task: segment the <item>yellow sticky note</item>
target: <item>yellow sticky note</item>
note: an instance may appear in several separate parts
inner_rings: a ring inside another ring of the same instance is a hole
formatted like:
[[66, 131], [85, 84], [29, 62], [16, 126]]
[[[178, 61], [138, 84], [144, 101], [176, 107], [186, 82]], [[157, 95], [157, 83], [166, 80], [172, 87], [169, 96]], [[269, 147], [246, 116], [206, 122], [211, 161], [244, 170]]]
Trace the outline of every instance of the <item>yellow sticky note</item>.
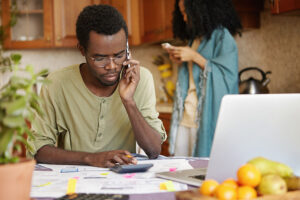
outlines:
[[51, 182], [49, 182], [36, 186], [38, 187], [42, 187], [52, 184]]
[[167, 191], [175, 191], [175, 189], [174, 185], [172, 181], [168, 181], [164, 184], [166, 184]]
[[100, 173], [100, 175], [108, 175], [109, 173], [110, 172], [106, 172], [104, 173]]
[[73, 178], [70, 178], [68, 182], [67, 193], [67, 194], [71, 194], [75, 193], [76, 189], [77, 179]]
[[175, 191], [175, 189], [174, 185], [172, 181], [168, 181], [166, 182], [160, 183], [160, 190]]
[[166, 184], [164, 183], [160, 183], [160, 190], [167, 190]]

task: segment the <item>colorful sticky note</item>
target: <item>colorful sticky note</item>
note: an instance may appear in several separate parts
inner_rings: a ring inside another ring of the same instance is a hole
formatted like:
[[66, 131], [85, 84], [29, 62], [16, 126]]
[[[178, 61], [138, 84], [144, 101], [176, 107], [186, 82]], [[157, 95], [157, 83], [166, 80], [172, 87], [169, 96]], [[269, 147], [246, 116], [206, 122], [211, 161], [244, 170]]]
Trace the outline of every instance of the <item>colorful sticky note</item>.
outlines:
[[67, 168], [63, 168], [59, 171], [62, 173], [78, 172], [79, 171], [78, 168], [74, 167], [65, 167]]
[[67, 190], [67, 194], [71, 194], [75, 193], [76, 189], [77, 179], [71, 178], [70, 178], [68, 182]]
[[175, 191], [175, 189], [174, 185], [172, 181], [168, 181], [166, 182], [160, 183], [160, 190]]
[[174, 185], [172, 181], [167, 181], [166, 183], [167, 191], [175, 191], [175, 189]]
[[167, 190], [166, 184], [164, 183], [160, 183], [160, 190]]
[[47, 183], [39, 185], [36, 187], [41, 187], [46, 186], [52, 184], [51, 182], [47, 182]]
[[175, 167], [171, 168], [169, 168], [170, 173], [171, 172], [176, 171], [177, 168]]
[[100, 175], [108, 175], [109, 173], [110, 172], [106, 172], [104, 173], [100, 173]]
[[135, 176], [137, 174], [134, 173], [130, 173], [132, 174], [126, 174], [122, 177], [127, 178], [131, 178]]

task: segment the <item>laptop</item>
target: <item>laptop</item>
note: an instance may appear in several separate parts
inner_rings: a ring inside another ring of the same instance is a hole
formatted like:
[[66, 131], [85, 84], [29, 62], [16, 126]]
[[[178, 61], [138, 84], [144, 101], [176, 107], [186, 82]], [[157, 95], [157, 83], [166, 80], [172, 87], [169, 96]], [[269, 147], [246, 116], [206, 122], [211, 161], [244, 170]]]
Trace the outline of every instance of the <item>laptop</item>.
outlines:
[[[296, 175], [300, 175], [300, 159], [298, 159], [300, 155], [300, 94], [266, 94], [246, 95], [227, 95], [223, 97], [221, 104], [213, 143], [209, 162], [206, 174], [204, 179], [214, 179], [221, 182], [228, 178], [236, 178], [236, 173], [238, 168], [254, 157], [261, 156], [271, 160], [281, 162], [291, 167]], [[201, 185], [202, 180], [198, 178], [205, 174], [202, 169], [193, 169], [191, 170], [184, 170], [184, 173], [180, 171], [157, 173], [157, 177], [165, 178], [197, 186]]]

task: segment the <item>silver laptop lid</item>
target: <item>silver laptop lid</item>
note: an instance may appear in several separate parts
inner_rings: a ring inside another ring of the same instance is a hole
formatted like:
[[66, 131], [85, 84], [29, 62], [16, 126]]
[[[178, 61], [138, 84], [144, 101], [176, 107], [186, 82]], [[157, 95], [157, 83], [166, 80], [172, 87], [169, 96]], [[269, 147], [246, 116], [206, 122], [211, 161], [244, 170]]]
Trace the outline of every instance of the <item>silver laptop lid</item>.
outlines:
[[215, 133], [206, 179], [214, 179], [221, 181], [231, 177], [236, 179], [236, 173], [239, 167], [254, 157], [261, 156], [287, 164], [294, 170], [295, 174], [300, 175], [300, 94], [261, 94], [259, 95], [226, 95], [223, 99], [221, 105]]

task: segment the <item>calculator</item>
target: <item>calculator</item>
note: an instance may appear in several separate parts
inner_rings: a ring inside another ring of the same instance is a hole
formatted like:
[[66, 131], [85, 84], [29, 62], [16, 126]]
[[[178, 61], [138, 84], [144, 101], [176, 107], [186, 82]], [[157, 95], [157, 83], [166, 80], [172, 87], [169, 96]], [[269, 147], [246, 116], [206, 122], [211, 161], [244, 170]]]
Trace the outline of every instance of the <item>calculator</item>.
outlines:
[[144, 172], [146, 171], [154, 165], [150, 163], [148, 164], [140, 164], [132, 165], [134, 164], [130, 165], [123, 165], [117, 164], [113, 167], [112, 167], [109, 169], [117, 173], [129, 173], [140, 172]]
[[64, 196], [56, 199], [59, 200], [129, 200], [129, 195], [123, 194], [101, 194], [89, 193], [91, 194], [83, 193], [76, 193], [67, 195]]

